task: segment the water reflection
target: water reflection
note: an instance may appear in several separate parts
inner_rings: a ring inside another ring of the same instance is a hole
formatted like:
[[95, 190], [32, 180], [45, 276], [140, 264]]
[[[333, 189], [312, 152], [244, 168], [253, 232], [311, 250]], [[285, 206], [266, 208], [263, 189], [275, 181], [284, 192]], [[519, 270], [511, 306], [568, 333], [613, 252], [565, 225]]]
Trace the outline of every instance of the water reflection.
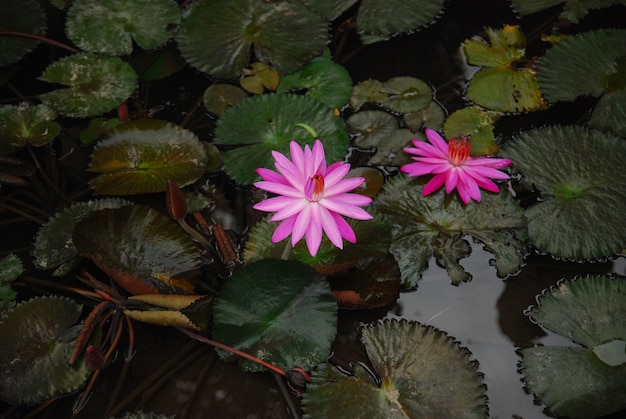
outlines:
[[561, 278], [590, 273], [611, 272], [612, 262], [593, 264], [567, 263], [554, 261], [549, 257], [531, 255], [521, 274], [504, 281], [496, 276], [495, 269], [487, 264], [492, 256], [474, 244], [471, 256], [461, 262], [467, 271], [473, 274], [472, 282], [458, 287], [452, 286], [445, 270], [433, 266], [425, 272], [416, 292], [402, 294], [396, 310], [389, 317], [401, 316], [440, 328], [461, 341], [472, 353], [474, 358], [480, 363], [479, 370], [485, 374], [491, 417], [508, 418], [517, 415], [527, 418], [545, 417], [542, 407], [533, 404], [533, 396], [525, 393], [520, 380], [522, 376], [517, 371], [517, 364], [520, 359], [515, 350], [519, 347], [531, 346], [535, 343], [562, 346], [573, 346], [572, 342], [565, 338], [545, 331], [533, 323], [523, 314], [523, 310], [535, 302], [535, 296]]

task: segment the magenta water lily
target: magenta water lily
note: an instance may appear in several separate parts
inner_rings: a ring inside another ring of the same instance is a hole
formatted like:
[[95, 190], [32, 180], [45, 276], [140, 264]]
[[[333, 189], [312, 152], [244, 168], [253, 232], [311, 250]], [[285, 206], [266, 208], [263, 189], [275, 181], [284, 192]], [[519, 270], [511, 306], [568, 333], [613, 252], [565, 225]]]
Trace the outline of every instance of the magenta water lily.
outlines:
[[274, 243], [281, 241], [291, 234], [291, 243], [295, 246], [304, 235], [309, 252], [312, 256], [316, 255], [322, 239], [322, 232], [326, 234], [333, 245], [343, 249], [343, 239], [353, 243], [357, 241], [355, 233], [342, 216], [363, 220], [372, 219], [371, 215], [360, 207], [371, 203], [371, 198], [355, 193], [347, 193], [363, 183], [365, 179], [361, 177], [345, 178], [351, 166], [343, 162], [336, 162], [327, 167], [322, 143], [317, 139], [312, 149], [307, 145], [303, 149], [293, 140], [290, 144], [291, 160], [277, 151], [272, 152], [277, 172], [260, 167], [257, 172], [264, 181], [254, 183], [258, 188], [278, 195], [267, 199], [255, 205], [255, 209], [274, 213], [270, 221], [282, 221], [273, 234], [272, 239]]
[[412, 140], [415, 148], [404, 148], [405, 152], [417, 156], [412, 158], [415, 162], [402, 166], [401, 170], [410, 176], [435, 175], [425, 186], [422, 194], [426, 196], [436, 191], [445, 183], [446, 193], [450, 193], [456, 188], [462, 201], [467, 205], [472, 199], [481, 202], [481, 195], [480, 188], [496, 193], [500, 191], [498, 187], [491, 179], [509, 179], [508, 175], [498, 169], [511, 165], [511, 160], [501, 158], [475, 157], [470, 157], [471, 145], [470, 139], [466, 137], [452, 138], [448, 143], [434, 130], [426, 128], [426, 135], [431, 144], [416, 139]]

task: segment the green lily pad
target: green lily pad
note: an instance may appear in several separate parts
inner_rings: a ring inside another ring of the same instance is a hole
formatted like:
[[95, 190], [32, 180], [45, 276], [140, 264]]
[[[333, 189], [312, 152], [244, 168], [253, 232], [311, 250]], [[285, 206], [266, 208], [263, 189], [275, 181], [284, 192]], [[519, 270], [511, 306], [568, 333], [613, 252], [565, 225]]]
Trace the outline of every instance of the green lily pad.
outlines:
[[380, 103], [386, 99], [387, 95], [381, 91], [383, 83], [377, 80], [367, 80], [360, 82], [353, 87], [351, 96], [349, 100], [350, 104], [354, 109], [358, 109], [367, 102], [373, 102]]
[[608, 276], [590, 276], [571, 281], [561, 281], [554, 287], [546, 291], [539, 297], [537, 305], [530, 308], [528, 314], [532, 319], [549, 329], [589, 348], [617, 339], [626, 339], [626, 323], [623, 318], [626, 311], [626, 280], [612, 278]]
[[49, 65], [40, 78], [43, 81], [65, 85], [70, 87], [45, 93], [40, 96], [43, 103], [51, 107], [63, 115], [73, 117], [88, 117], [104, 113], [114, 109], [124, 102], [134, 92], [137, 81], [137, 77], [133, 69], [130, 65], [116, 57], [103, 57], [88, 53], [78, 53], [61, 59]]
[[407, 127], [414, 132], [418, 132], [422, 130], [426, 127], [436, 130], [439, 130], [443, 125], [446, 118], [446, 112], [440, 104], [433, 99], [426, 108], [417, 111], [404, 114], [403, 117]]
[[217, 83], [208, 87], [203, 96], [203, 103], [207, 110], [215, 115], [221, 116], [229, 107], [231, 107], [238, 102], [248, 97], [247, 93], [240, 87], [229, 84], [221, 83]]
[[495, 154], [499, 149], [495, 142], [495, 137], [493, 132], [495, 122], [501, 117], [493, 112], [487, 112], [473, 106], [457, 110], [451, 114], [445, 122], [444, 127], [444, 133], [446, 138], [462, 137], [467, 136], [471, 137], [471, 155], [478, 156]]
[[[4, 31], [11, 31], [32, 34], [41, 36], [45, 35], [46, 25], [46, 19], [44, 11], [37, 0], [3, 0], [0, 4], [0, 27]], [[4, 35], [0, 37], [0, 67], [15, 63], [39, 44], [39, 41], [22, 37]]]
[[466, 246], [462, 238], [462, 234], [470, 236], [484, 244], [484, 248], [495, 256], [495, 260], [490, 262], [495, 265], [498, 277], [505, 277], [516, 273], [524, 263], [526, 252], [527, 226], [523, 211], [506, 190], [496, 194], [483, 191], [481, 204], [477, 205], [464, 205], [452, 196], [446, 196], [444, 188], [423, 198], [421, 180], [413, 180], [401, 174], [392, 179], [385, 187], [374, 202], [375, 211], [383, 215], [392, 225], [392, 242], [390, 250], [398, 262], [401, 270], [403, 283], [406, 288], [415, 288], [431, 256], [435, 255], [438, 261], [448, 272], [454, 285], [472, 278], [458, 262], [459, 258], [466, 256], [468, 252], [463, 250]]
[[399, 128], [398, 120], [392, 115], [386, 112], [373, 110], [361, 111], [350, 116], [347, 122], [347, 128], [350, 133], [357, 134], [354, 140], [355, 145], [365, 149], [377, 147], [382, 140]]
[[595, 259], [612, 255], [622, 250], [626, 241], [626, 218], [622, 216], [626, 211], [626, 173], [623, 166], [623, 157], [626, 153], [626, 144], [623, 139], [604, 132], [572, 126], [555, 126], [529, 130], [516, 136], [502, 146], [501, 154], [513, 161], [513, 167], [524, 175], [523, 182], [530, 187], [534, 185], [541, 193], [542, 200], [524, 211], [528, 220], [529, 242], [542, 252], [548, 252], [557, 257], [569, 259]]
[[603, 94], [595, 105], [588, 123], [591, 127], [612, 133], [618, 136], [626, 137], [626, 89], [620, 90]]
[[[247, 352], [270, 363], [286, 370], [298, 366], [306, 370], [325, 360], [330, 352], [330, 347], [336, 333], [337, 307], [327, 282], [310, 267], [300, 262], [266, 259], [248, 265], [237, 271], [228, 281], [215, 301], [213, 338], [222, 343]], [[241, 366], [248, 371], [261, 371], [264, 367], [245, 360]], [[232, 354], [222, 350], [217, 350], [222, 360], [227, 358]]]
[[308, 95], [333, 108], [340, 108], [347, 102], [350, 97], [352, 90], [352, 80], [347, 70], [339, 64], [334, 63], [331, 59], [324, 57], [316, 57], [296, 72], [283, 76], [277, 90], [278, 93], [284, 92], [295, 89], [306, 89]]
[[412, 1], [400, 0], [363, 0], [358, 10], [357, 19], [358, 28], [364, 43], [370, 43], [385, 39], [398, 34], [412, 32], [431, 23], [442, 10], [444, 0], [416, 0]]
[[17, 294], [11, 287], [11, 282], [21, 275], [23, 273], [24, 269], [22, 262], [15, 254], [12, 253], [0, 260], [0, 314], [10, 308], [14, 307]]
[[466, 95], [472, 102], [489, 109], [501, 112], [524, 112], [545, 109], [536, 75], [533, 70], [525, 68], [516, 69], [503, 67], [484, 68], [477, 72], [470, 80]]
[[177, 224], [167, 217], [148, 207], [136, 204], [113, 209], [105, 209], [92, 212], [75, 225], [72, 236], [73, 242], [79, 254], [89, 257], [100, 267], [129, 274], [154, 287], [166, 291], [174, 291], [175, 276], [200, 268], [199, 252], [193, 241]]
[[41, 105], [29, 106], [26, 102], [16, 106], [7, 105], [0, 107], [0, 150], [14, 150], [24, 146], [28, 143], [34, 146], [42, 146], [48, 143], [58, 136], [61, 130], [60, 125], [54, 121], [57, 115], [52, 109], [45, 105]]
[[256, 60], [270, 64], [281, 74], [293, 72], [313, 57], [321, 55], [326, 47], [328, 29], [326, 21], [303, 5], [284, 1], [270, 1], [243, 0], [235, 2], [228, 0], [194, 2], [186, 13], [176, 39], [183, 56], [194, 67], [215, 77], [237, 78], [248, 63], [251, 49], [253, 47]]
[[167, 41], [173, 34], [181, 19], [181, 12], [176, 2], [169, 0], [144, 0], [140, 2], [131, 2], [124, 0], [75, 0], [68, 12], [66, 23], [66, 32], [69, 39], [82, 50], [111, 55], [129, 55], [133, 48], [133, 40], [141, 47], [145, 49], [153, 49]]
[[554, 412], [560, 415], [575, 418], [590, 418], [608, 415], [626, 409], [626, 367], [624, 350], [626, 335], [626, 325], [623, 316], [626, 311], [626, 278], [601, 275], [560, 281], [557, 285], [545, 291], [538, 299], [538, 304], [529, 308], [527, 313], [533, 320], [554, 331], [583, 344], [585, 348], [546, 347], [540, 346], [522, 350], [521, 368], [527, 388], [531, 391]]
[[526, 39], [518, 26], [509, 25], [505, 25], [503, 29], [497, 30], [490, 28], [486, 28], [485, 31], [488, 39], [474, 38], [466, 40], [463, 44], [463, 50], [468, 64], [485, 67], [507, 67], [512, 63], [523, 58], [525, 53]]
[[323, 17], [327, 20], [333, 20], [357, 2], [357, 0], [301, 0], [302, 3], [318, 14]]
[[0, 368], [3, 372], [0, 376], [0, 398], [11, 404], [35, 404], [74, 391], [84, 384], [91, 373], [85, 362], [80, 360], [70, 367], [69, 360], [79, 331], [73, 326], [81, 314], [82, 306], [69, 299], [60, 297], [38, 297], [19, 304], [0, 319]]
[[[341, 266], [352, 264], [359, 260], [372, 257], [381, 257], [387, 254], [391, 238], [389, 226], [379, 219], [363, 221], [347, 218], [346, 220], [353, 229], [357, 239], [356, 243], [344, 242], [344, 248], [340, 249], [334, 246], [324, 234], [318, 253], [315, 257], [311, 256], [303, 239], [293, 249], [290, 255], [290, 259], [314, 265], [318, 268], [324, 267], [323, 269], [330, 270], [332, 266]], [[244, 260], [248, 263], [272, 257], [279, 258], [283, 250], [291, 238], [289, 237], [278, 243], [272, 243], [271, 236], [279, 223], [269, 221], [269, 215], [256, 224], [251, 230], [244, 254]]]
[[346, 418], [364, 417], [370, 418], [445, 417], [483, 418], [488, 415], [486, 388], [477, 369], [477, 363], [471, 361], [469, 351], [445, 333], [431, 326], [426, 326], [416, 322], [387, 320], [362, 328], [362, 340], [373, 368], [373, 372], [360, 363], [355, 365], [353, 375], [347, 376], [328, 364], [318, 367], [313, 373], [303, 397], [303, 409], [307, 418], [321, 417]]
[[312, 145], [314, 140], [308, 131], [296, 124], [303, 123], [313, 128], [324, 146], [326, 161], [330, 163], [343, 160], [348, 144], [348, 137], [343, 120], [334, 115], [333, 110], [311, 97], [289, 94], [264, 94], [241, 101], [224, 113], [218, 121], [213, 143], [218, 146], [237, 147], [224, 152], [224, 171], [239, 183], [249, 184], [259, 179], [254, 169], [261, 167], [274, 169], [274, 160], [271, 154], [272, 149], [289, 156], [289, 144], [292, 139], [302, 146], [306, 144]]
[[512, 3], [521, 15], [528, 15], [554, 6], [558, 4], [564, 3], [563, 8], [558, 18], [568, 20], [573, 23], [577, 23], [581, 19], [585, 17], [590, 10], [607, 8], [613, 5], [618, 4], [625, 5], [624, 0], [587, 0], [583, 1], [575, 0], [513, 0]]
[[90, 170], [100, 174], [89, 182], [98, 194], [119, 195], [160, 192], [165, 191], [167, 180], [171, 180], [180, 187], [193, 183], [204, 174], [208, 159], [205, 149], [194, 133], [169, 122], [157, 120], [137, 120], [122, 125], [108, 138], [97, 143], [92, 156]]
[[86, 202], [76, 203], [51, 217], [41, 228], [36, 236], [32, 253], [34, 266], [40, 269], [50, 269], [57, 268], [52, 274], [56, 276], [64, 276], [75, 267], [78, 261], [78, 254], [72, 240], [72, 232], [76, 223], [94, 211], [107, 208], [118, 208], [125, 205], [131, 205], [130, 201], [114, 198], [95, 200]]
[[406, 77], [395, 77], [384, 82], [380, 91], [388, 96], [380, 103], [385, 107], [395, 112], [402, 113], [406, 113], [413, 112], [424, 109], [429, 105], [432, 100], [433, 94], [432, 88], [425, 82], [417, 78], [404, 76]]
[[403, 148], [412, 146], [411, 140], [417, 137], [411, 130], [405, 129], [397, 129], [384, 136], [376, 146], [376, 153], [367, 161], [371, 165], [382, 165], [399, 167], [412, 161], [410, 157], [407, 153], [403, 152]]
[[560, 101], [571, 101], [580, 96], [599, 96], [607, 90], [609, 77], [615, 73], [618, 59], [626, 55], [626, 29], [600, 29], [571, 36], [559, 42], [547, 50], [537, 66], [537, 75], [541, 89], [548, 101], [552, 103]]

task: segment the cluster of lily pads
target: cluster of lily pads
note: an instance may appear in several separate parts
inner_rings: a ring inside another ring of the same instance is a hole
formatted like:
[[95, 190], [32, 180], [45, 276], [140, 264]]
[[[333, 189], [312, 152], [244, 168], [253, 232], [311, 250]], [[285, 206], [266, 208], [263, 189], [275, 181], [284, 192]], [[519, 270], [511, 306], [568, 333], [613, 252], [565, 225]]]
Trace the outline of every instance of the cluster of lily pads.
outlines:
[[[131, 353], [134, 321], [184, 329], [199, 339], [209, 332], [222, 359], [230, 359], [229, 347], [253, 355], [239, 364], [247, 371], [303, 369], [312, 374], [301, 403], [307, 418], [336, 415], [338, 405], [348, 417], [488, 417], [488, 403], [477, 362], [458, 341], [432, 326], [401, 320], [380, 320], [359, 330], [370, 364], [355, 364], [349, 376], [327, 362], [336, 333], [338, 308], [370, 309], [392, 305], [400, 292], [417, 289], [421, 275], [433, 258], [456, 286], [473, 278], [459, 262], [471, 252], [470, 238], [493, 255], [492, 265], [503, 280], [520, 272], [531, 249], [563, 260], [604, 260], [622, 255], [626, 248], [626, 170], [626, 29], [602, 28], [574, 34], [554, 31], [546, 36], [545, 52], [539, 57], [527, 56], [525, 28], [512, 25], [488, 29], [459, 45], [467, 65], [476, 67], [464, 93], [467, 107], [445, 110], [428, 81], [406, 76], [356, 83], [328, 51], [329, 24], [347, 13], [354, 16], [363, 45], [420, 30], [445, 12], [444, 1], [376, 0], [311, 1], [203, 0], [181, 5], [172, 0], [83, 0], [50, 2], [65, 18], [66, 44], [46, 38], [46, 13], [37, 0], [8, 1], [0, 3], [0, 81], [8, 85], [19, 75], [21, 60], [41, 43], [51, 44], [57, 58], [41, 71], [42, 91], [0, 107], [0, 199], [18, 205], [31, 178], [17, 169], [31, 163], [39, 170], [37, 154], [67, 144], [89, 150], [87, 199], [65, 198], [36, 233], [28, 264], [14, 253], [0, 260], [0, 398], [11, 405], [38, 404], [92, 384], [111, 358], [125, 327]], [[521, 369], [527, 388], [553, 412], [570, 417], [596, 417], [626, 409], [626, 278], [615, 275], [569, 278], [546, 290], [527, 314], [534, 321], [574, 341], [580, 348], [535, 347], [521, 350]], [[347, 220], [357, 239], [339, 249], [325, 237], [313, 256], [303, 241], [294, 246], [287, 261], [280, 258], [289, 239], [271, 242], [276, 225], [258, 213], [244, 232], [215, 222], [217, 201], [225, 196], [223, 177], [246, 196], [243, 212], [230, 208], [232, 218], [253, 212], [252, 206], [263, 198], [253, 184], [261, 179], [256, 168], [274, 168], [273, 152], [288, 153], [290, 142], [310, 146], [317, 137], [323, 145], [328, 162], [360, 160], [347, 175], [366, 179], [356, 192], [372, 198], [370, 221]], [[512, 182], [499, 184], [500, 193], [484, 192], [481, 202], [466, 203], [442, 190], [423, 196], [427, 177], [409, 178], [397, 169], [411, 160], [403, 150], [427, 128], [442, 132], [446, 138], [471, 137], [471, 156], [499, 155], [512, 161]], [[206, 75], [196, 108], [181, 122], [146, 109], [140, 96], [151, 83], [168, 80], [187, 65]], [[581, 97], [595, 97], [588, 118], [579, 125], [550, 125], [527, 129], [506, 138], [497, 138], [496, 123], [523, 113], [539, 113]], [[588, 13], [577, 1], [512, 1], [520, 16], [563, 3], [561, 18], [575, 23]], [[202, 105], [211, 129], [206, 139], [187, 124]], [[23, 300], [11, 285], [36, 283], [50, 294]], [[72, 291], [77, 298], [55, 295], [55, 290]], [[617, 2], [597, 2], [588, 8], [608, 7]], [[150, 204], [155, 195], [166, 205]], [[26, 203], [17, 214], [32, 210]]]

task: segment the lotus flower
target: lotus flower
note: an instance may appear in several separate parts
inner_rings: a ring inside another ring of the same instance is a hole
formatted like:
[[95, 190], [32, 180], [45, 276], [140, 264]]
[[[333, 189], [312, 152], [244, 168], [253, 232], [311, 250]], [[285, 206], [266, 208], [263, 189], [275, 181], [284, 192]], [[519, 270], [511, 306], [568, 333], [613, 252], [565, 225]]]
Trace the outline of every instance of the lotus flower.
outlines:
[[362, 177], [344, 178], [351, 166], [342, 162], [336, 162], [327, 167], [322, 143], [317, 139], [312, 149], [307, 145], [303, 149], [293, 140], [290, 144], [291, 161], [284, 155], [276, 151], [272, 152], [278, 172], [260, 167], [257, 172], [263, 180], [254, 184], [258, 188], [278, 195], [257, 203], [253, 208], [268, 212], [276, 212], [269, 221], [282, 221], [273, 234], [272, 239], [274, 243], [281, 241], [291, 234], [291, 241], [294, 246], [305, 236], [308, 249], [312, 256], [316, 255], [320, 245], [323, 232], [327, 235], [332, 244], [343, 249], [343, 239], [353, 243], [357, 242], [355, 234], [342, 215], [363, 221], [373, 217], [359, 206], [371, 203], [371, 198], [358, 194], [347, 192], [359, 186], [366, 180]]
[[428, 174], [436, 175], [424, 186], [423, 195], [426, 196], [436, 191], [445, 183], [447, 193], [449, 194], [456, 188], [462, 201], [467, 205], [472, 199], [480, 203], [481, 199], [480, 188], [496, 193], [500, 191], [498, 186], [489, 179], [508, 179], [509, 175], [497, 169], [505, 167], [512, 163], [509, 159], [470, 156], [471, 144], [468, 137], [454, 138], [447, 143], [436, 131], [426, 128], [426, 135], [431, 144], [416, 139], [412, 140], [415, 148], [405, 148], [404, 151], [418, 157], [411, 157], [416, 162], [403, 165], [400, 170], [411, 176], [420, 176]]

